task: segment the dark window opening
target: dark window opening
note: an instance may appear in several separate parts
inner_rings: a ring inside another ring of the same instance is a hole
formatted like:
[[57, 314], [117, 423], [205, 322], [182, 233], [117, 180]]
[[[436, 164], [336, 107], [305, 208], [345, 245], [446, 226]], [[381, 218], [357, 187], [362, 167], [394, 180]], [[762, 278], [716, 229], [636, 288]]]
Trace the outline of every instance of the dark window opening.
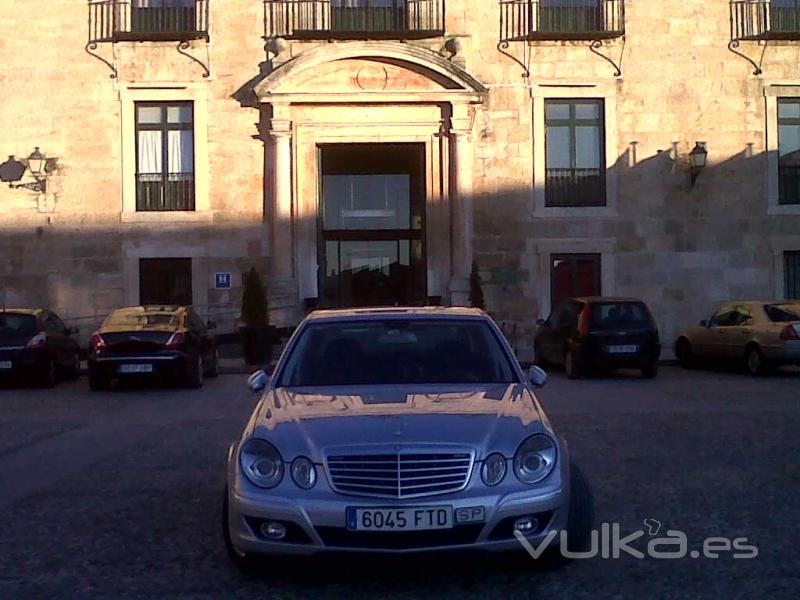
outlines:
[[784, 253], [785, 292], [786, 299], [795, 300], [800, 299], [800, 251], [788, 251]]
[[545, 100], [545, 134], [546, 154], [545, 205], [550, 207], [606, 206], [605, 184], [605, 154], [604, 103], [602, 99], [575, 100], [559, 100]]
[[779, 204], [800, 204], [800, 98], [779, 98], [777, 107], [778, 113], [779, 179]]
[[191, 102], [160, 103], [146, 102], [137, 102], [135, 106], [136, 116], [136, 156], [137, 160], [136, 183], [136, 211], [195, 211], [194, 143], [193, 134], [193, 106]]
[[557, 307], [569, 297], [601, 296], [601, 254], [560, 254], [551, 256], [551, 306]]
[[193, 304], [192, 289], [192, 258], [148, 258], [139, 260], [140, 305], [187, 306]]

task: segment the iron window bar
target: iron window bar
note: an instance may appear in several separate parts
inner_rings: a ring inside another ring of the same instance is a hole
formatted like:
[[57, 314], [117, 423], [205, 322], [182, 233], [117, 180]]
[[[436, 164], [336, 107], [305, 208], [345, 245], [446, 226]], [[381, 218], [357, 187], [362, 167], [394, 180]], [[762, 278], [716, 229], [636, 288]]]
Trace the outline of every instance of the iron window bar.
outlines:
[[500, 42], [547, 40], [600, 40], [621, 37], [625, 34], [624, 13], [624, 0], [500, 0]]
[[88, 0], [89, 8], [89, 44], [124, 41], [186, 41], [198, 39], [208, 39], [209, 10], [210, 0]]

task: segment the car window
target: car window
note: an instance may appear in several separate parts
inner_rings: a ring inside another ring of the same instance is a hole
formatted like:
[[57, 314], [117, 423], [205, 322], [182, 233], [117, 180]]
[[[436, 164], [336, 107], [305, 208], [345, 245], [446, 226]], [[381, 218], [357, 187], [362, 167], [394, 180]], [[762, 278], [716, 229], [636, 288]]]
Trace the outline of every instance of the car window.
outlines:
[[311, 323], [305, 327], [294, 345], [280, 380], [279, 386], [375, 385], [420, 384], [506, 383], [517, 383], [514, 367], [494, 330], [487, 322], [479, 320], [435, 319], [387, 319], [325, 323]]
[[33, 315], [9, 312], [0, 312], [0, 339], [18, 336], [34, 336], [38, 331], [36, 319]]
[[717, 311], [710, 321], [711, 325], [720, 327], [721, 326], [731, 326], [735, 324], [737, 319], [737, 311], [733, 305], [727, 305]]
[[561, 309], [553, 326], [560, 328], [573, 326], [582, 309], [583, 304], [579, 302], [570, 300], [562, 304]]
[[179, 319], [174, 313], [170, 313], [131, 311], [117, 311], [108, 316], [103, 327], [137, 326], [156, 325], [168, 325], [179, 326]]
[[800, 320], [800, 304], [796, 303], [777, 303], [764, 305], [764, 310], [768, 318], [773, 322], [781, 322], [796, 321]]
[[46, 321], [45, 325], [48, 330], [51, 331], [62, 334], [66, 334], [67, 328], [63, 322], [56, 314], [52, 313], [48, 313], [47, 321]]
[[746, 305], [738, 305], [735, 310], [735, 315], [733, 319], [733, 325], [739, 325], [739, 326], [747, 324], [752, 321], [752, 315], [750, 307]]
[[653, 327], [653, 322], [647, 307], [641, 302], [603, 302], [592, 304], [591, 313], [591, 328], [599, 330], [606, 330]]

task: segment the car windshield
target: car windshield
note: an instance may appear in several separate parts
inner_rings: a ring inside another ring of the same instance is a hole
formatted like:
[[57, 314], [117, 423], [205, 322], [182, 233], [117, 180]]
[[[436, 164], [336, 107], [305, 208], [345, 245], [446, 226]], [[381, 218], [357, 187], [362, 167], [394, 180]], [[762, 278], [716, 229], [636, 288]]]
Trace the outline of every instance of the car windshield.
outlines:
[[653, 324], [648, 310], [642, 302], [607, 302], [593, 304], [591, 311], [591, 328], [599, 330], [650, 328]]
[[35, 335], [37, 331], [36, 319], [33, 315], [7, 312], [0, 312], [0, 339], [28, 335]]
[[116, 312], [111, 314], [105, 322], [104, 327], [116, 327], [133, 326], [138, 327], [152, 325], [172, 325], [174, 326], [178, 324], [178, 319], [176, 315], [172, 313], [154, 313], [132, 312]]
[[304, 328], [289, 357], [280, 382], [281, 386], [372, 385], [408, 384], [513, 383], [517, 381], [514, 369], [493, 328], [486, 321], [447, 319], [388, 319], [325, 323], [310, 323]]
[[782, 303], [780, 304], [769, 304], [764, 306], [764, 309], [769, 319], [773, 322], [783, 322], [800, 320], [800, 303]]

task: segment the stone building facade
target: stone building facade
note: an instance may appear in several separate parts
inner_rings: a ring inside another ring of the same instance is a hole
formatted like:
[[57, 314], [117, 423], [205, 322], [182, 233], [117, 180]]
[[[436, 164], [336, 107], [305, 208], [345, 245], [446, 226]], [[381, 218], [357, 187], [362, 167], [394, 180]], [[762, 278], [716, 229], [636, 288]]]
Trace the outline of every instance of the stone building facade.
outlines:
[[[18, 187], [0, 186], [0, 294], [7, 305], [47, 305], [87, 333], [111, 308], [143, 302], [188, 301], [230, 330], [239, 312], [242, 273], [253, 265], [265, 275], [273, 323], [290, 327], [311, 307], [433, 302], [467, 304], [471, 264], [477, 262], [489, 311], [503, 324], [522, 357], [530, 357], [536, 321], [567, 293], [638, 296], [650, 303], [667, 346], [681, 327], [707, 316], [723, 299], [796, 296], [800, 287], [800, 163], [792, 160], [800, 145], [800, 12], [794, 0], [535, 0], [52, 0], [47, 3], [0, 0], [0, 161], [0, 174]], [[705, 168], [693, 167], [691, 150], [698, 147], [708, 156]], [[36, 175], [37, 155], [25, 160], [36, 146], [46, 159]]]

